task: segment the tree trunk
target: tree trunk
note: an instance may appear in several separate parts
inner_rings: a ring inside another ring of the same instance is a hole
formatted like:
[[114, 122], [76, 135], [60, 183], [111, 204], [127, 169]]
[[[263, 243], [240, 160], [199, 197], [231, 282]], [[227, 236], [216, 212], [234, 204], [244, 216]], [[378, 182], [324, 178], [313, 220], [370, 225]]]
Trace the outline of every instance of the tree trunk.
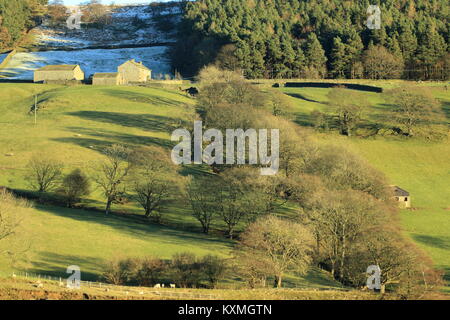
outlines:
[[109, 199], [107, 201], [105, 213], [107, 216], [110, 212], [112, 201], [113, 200]]
[[339, 277], [341, 281], [344, 279], [344, 270], [346, 249], [345, 239], [344, 238], [342, 246], [341, 259], [340, 264]]
[[317, 259], [320, 255], [320, 236], [318, 235], [316, 235], [316, 253]]
[[275, 287], [277, 288], [281, 288], [282, 286], [282, 275], [278, 275], [276, 276], [275, 277]]
[[228, 233], [229, 239], [233, 240], [233, 227], [229, 226], [228, 227]]

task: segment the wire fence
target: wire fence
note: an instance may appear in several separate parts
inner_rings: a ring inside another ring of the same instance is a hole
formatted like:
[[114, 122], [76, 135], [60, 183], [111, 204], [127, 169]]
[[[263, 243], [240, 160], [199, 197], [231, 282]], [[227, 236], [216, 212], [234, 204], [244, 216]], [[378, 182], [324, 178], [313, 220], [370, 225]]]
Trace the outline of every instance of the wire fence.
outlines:
[[[182, 294], [186, 294], [200, 296], [210, 298], [215, 298], [215, 295], [207, 294], [197, 294], [182, 292], [175, 292], [163, 291], [166, 290], [175, 289], [173, 288], [161, 286], [160, 290], [155, 290], [156, 288], [147, 287], [125, 286], [115, 285], [97, 281], [89, 281], [81, 280], [80, 283], [81, 287], [88, 288], [96, 288], [103, 289], [106, 291], [116, 291], [143, 294], [154, 294], [158, 295], [162, 294], [170, 296], [174, 296]], [[62, 277], [58, 277], [29, 272], [15, 272], [7, 275], [14, 278], [27, 279], [37, 281], [47, 281], [58, 282], [60, 286], [66, 287], [67, 283], [67, 278]], [[296, 284], [290, 287], [284, 287], [283, 290], [293, 290], [316, 291], [351, 291], [355, 289], [342, 286], [312, 286]]]
[[[217, 295], [186, 292], [177, 292], [175, 288], [165, 287], [158, 288], [142, 287], [121, 286], [95, 281], [88, 281], [80, 280], [80, 289], [84, 289], [87, 288], [100, 290], [109, 294], [114, 293], [126, 296], [147, 296], [151, 295], [163, 298], [193, 299], [212, 300], [218, 299]], [[66, 288], [67, 287], [67, 279], [62, 277], [58, 277], [29, 272], [14, 272], [8, 276], [17, 279], [22, 279], [34, 281], [37, 281], [37, 284], [42, 284], [42, 281], [57, 282], [56, 285]]]

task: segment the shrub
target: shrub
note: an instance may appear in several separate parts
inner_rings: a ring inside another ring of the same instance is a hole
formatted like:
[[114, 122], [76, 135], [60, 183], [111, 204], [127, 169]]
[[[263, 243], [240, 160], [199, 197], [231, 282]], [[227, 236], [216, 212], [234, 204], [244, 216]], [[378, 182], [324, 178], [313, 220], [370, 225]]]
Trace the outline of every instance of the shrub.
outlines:
[[107, 264], [105, 270], [103, 274], [103, 278], [104, 278], [106, 282], [116, 285], [124, 285], [134, 280], [134, 275], [136, 271], [136, 260], [132, 259], [127, 259], [123, 260], [119, 259], [114, 259]]
[[63, 179], [62, 185], [60, 191], [66, 199], [68, 207], [72, 207], [76, 202], [78, 202], [81, 197], [89, 194], [90, 184], [87, 176], [82, 173], [80, 169], [76, 169], [73, 171]]
[[202, 265], [197, 259], [195, 255], [190, 253], [180, 253], [174, 255], [172, 260], [171, 267], [172, 274], [176, 282], [180, 287], [187, 288], [191, 287], [195, 288], [200, 286], [203, 271], [202, 269]]
[[203, 272], [207, 279], [210, 284], [211, 288], [215, 288], [218, 282], [223, 279], [226, 274], [228, 268], [225, 260], [213, 255], [206, 255], [201, 261], [202, 266], [203, 268]]
[[137, 264], [135, 276], [137, 282], [140, 286], [144, 286], [148, 287], [160, 282], [164, 274], [168, 270], [168, 265], [162, 260], [157, 258], [153, 258], [149, 257], [151, 258], [138, 259], [136, 264]]
[[295, 271], [303, 275], [308, 269], [311, 261], [313, 237], [309, 230], [297, 223], [290, 221], [280, 219], [274, 216], [267, 216], [259, 219], [250, 225], [243, 234], [238, 249], [238, 256], [241, 254], [248, 257], [254, 257], [244, 261], [249, 263], [248, 267], [253, 268], [263, 262], [261, 273], [268, 272], [266, 276], [275, 276], [275, 287], [282, 287], [282, 277], [289, 271]]
[[311, 118], [312, 118], [315, 129], [320, 130], [326, 130], [329, 128], [328, 119], [327, 115], [326, 114], [316, 110], [311, 113]]

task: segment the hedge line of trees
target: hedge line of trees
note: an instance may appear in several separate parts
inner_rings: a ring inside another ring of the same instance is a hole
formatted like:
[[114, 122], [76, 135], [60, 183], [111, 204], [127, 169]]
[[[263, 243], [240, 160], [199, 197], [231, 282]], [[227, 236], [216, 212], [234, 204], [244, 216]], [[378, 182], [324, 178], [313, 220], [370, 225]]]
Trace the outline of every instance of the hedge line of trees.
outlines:
[[[366, 78], [379, 79], [403, 77], [409, 79], [448, 79], [449, 57], [448, 45], [450, 32], [448, 19], [449, 9], [448, 1], [442, 0], [427, 1], [423, 0], [346, 1], [332, 0], [323, 1], [291, 0], [277, 1], [265, 0], [199, 0], [185, 3], [183, 21], [179, 28], [179, 40], [172, 53], [173, 67], [191, 77], [205, 65], [216, 63], [222, 68], [243, 70], [248, 78], [293, 78], [297, 77], [316, 78]], [[378, 4], [381, 9], [381, 30], [370, 30], [366, 25], [368, 6]]]
[[207, 255], [201, 258], [189, 252], [174, 254], [171, 260], [165, 260], [153, 257], [139, 258], [115, 259], [110, 261], [105, 267], [103, 278], [108, 282], [117, 285], [137, 285], [147, 287], [154, 286], [158, 284], [168, 286], [174, 283], [177, 287], [188, 288], [198, 288], [202, 287], [215, 288], [220, 280], [223, 280], [229, 270], [229, 266], [226, 260], [214, 255]]
[[11, 48], [20, 40], [25, 32], [33, 27], [40, 22], [46, 13], [46, 7], [48, 0], [0, 0], [0, 50]]

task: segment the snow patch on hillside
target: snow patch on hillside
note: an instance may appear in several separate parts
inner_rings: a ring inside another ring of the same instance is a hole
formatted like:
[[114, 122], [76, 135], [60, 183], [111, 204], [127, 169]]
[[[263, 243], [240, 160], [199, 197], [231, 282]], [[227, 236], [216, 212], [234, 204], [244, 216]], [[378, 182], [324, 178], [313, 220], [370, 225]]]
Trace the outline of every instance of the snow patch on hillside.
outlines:
[[91, 75], [97, 72], [117, 72], [117, 67], [126, 61], [132, 59], [143, 62], [144, 65], [153, 70], [154, 77], [160, 74], [171, 74], [170, 67], [166, 52], [167, 47], [159, 47], [136, 48], [114, 49], [90, 49], [74, 51], [57, 51], [18, 53], [10, 60], [5, 69], [1, 70], [0, 75], [6, 76], [10, 79], [19, 80], [33, 80], [33, 72], [37, 69], [46, 65], [61, 64], [77, 64], [81, 66], [87, 78]]
[[155, 23], [155, 17], [171, 15], [169, 19], [175, 24], [181, 19], [181, 7], [151, 8], [147, 5], [140, 6], [126, 6], [115, 9], [111, 14], [112, 20], [111, 24], [106, 25], [103, 29], [89, 28], [83, 28], [80, 30], [70, 30], [64, 26], [53, 28], [46, 24], [38, 27], [33, 30], [37, 41], [36, 46], [41, 50], [50, 50], [59, 48], [78, 49], [106, 46], [140, 45], [147, 44], [157, 44], [175, 42], [174, 36], [173, 32], [163, 32], [157, 29]]
[[149, 12], [149, 7], [147, 6], [141, 6], [129, 7], [128, 6], [119, 8], [114, 12], [112, 14], [113, 19], [115, 18], [124, 19], [128, 19], [132, 18], [137, 17], [140, 19], [151, 19], [153, 16], [151, 12]]
[[42, 29], [36, 30], [36, 41], [39, 46], [44, 46], [70, 48], [84, 48], [94, 44], [90, 41], [74, 37], [67, 37], [63, 35], [59, 34], [54, 31], [47, 29], [44, 33], [44, 29], [40, 28]]

